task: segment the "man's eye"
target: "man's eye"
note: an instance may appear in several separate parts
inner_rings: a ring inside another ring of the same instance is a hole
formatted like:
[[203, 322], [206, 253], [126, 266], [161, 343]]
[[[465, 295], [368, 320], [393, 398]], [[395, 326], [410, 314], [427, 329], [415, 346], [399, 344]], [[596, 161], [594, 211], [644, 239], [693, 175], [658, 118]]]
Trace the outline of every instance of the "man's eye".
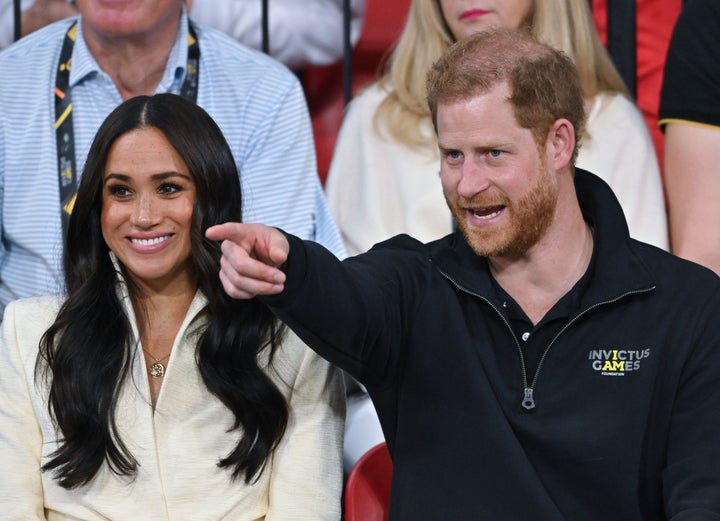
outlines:
[[490, 157], [496, 158], [501, 156], [502, 155], [502, 151], [498, 150], [490, 150], [488, 153]]

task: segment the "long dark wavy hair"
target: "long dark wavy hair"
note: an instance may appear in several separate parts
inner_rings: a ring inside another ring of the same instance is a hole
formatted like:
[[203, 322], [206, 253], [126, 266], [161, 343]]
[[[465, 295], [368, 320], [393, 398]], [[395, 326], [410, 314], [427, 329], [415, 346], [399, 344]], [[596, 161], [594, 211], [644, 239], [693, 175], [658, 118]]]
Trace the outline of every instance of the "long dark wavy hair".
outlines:
[[[63, 261], [67, 296], [52, 326], [42, 336], [36, 368], [36, 379], [45, 378], [49, 386], [49, 411], [60, 433], [59, 447], [41, 470], [55, 472], [55, 479], [66, 489], [81, 487], [91, 481], [105, 461], [115, 474], [133, 476], [139, 465], [119, 435], [116, 412], [119, 389], [129, 377], [137, 348], [130, 323], [115, 289], [119, 280], [101, 231], [103, 177], [110, 148], [119, 137], [135, 129], [150, 127], [160, 130], [183, 159], [195, 182], [196, 198], [191, 229], [191, 262], [200, 290], [207, 298], [208, 322], [196, 346], [196, 362], [205, 385], [236, 417], [232, 431], [240, 434], [238, 443], [228, 455], [219, 455], [218, 466], [230, 468], [233, 480], [243, 473], [246, 484], [260, 476], [268, 458], [284, 434], [288, 419], [288, 407], [283, 395], [259, 366], [258, 354], [268, 348], [270, 360], [284, 332], [269, 310], [256, 300], [233, 300], [223, 290], [218, 275], [221, 252], [218, 243], [206, 239], [203, 232], [212, 225], [241, 219], [241, 190], [233, 155], [220, 129], [202, 108], [174, 94], [135, 97], [121, 104], [103, 122], [90, 149], [66, 235]], [[128, 282], [131, 297], [136, 289]]]

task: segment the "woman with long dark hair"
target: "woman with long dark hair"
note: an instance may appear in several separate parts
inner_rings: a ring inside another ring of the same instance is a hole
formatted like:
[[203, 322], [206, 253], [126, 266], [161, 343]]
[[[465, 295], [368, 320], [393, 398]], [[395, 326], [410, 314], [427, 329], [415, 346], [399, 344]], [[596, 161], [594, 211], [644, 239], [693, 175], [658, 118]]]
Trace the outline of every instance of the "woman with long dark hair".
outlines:
[[202, 109], [174, 94], [129, 99], [110, 114], [100, 128], [90, 150], [67, 231], [64, 256], [66, 295], [14, 301], [5, 313], [0, 359], [0, 499], [4, 519], [128, 519], [335, 520], [340, 518], [341, 459], [344, 406], [340, 375], [283, 327], [260, 302], [232, 300], [225, 294], [218, 278], [220, 248], [203, 237], [209, 225], [241, 219], [241, 191], [233, 156], [219, 128]]

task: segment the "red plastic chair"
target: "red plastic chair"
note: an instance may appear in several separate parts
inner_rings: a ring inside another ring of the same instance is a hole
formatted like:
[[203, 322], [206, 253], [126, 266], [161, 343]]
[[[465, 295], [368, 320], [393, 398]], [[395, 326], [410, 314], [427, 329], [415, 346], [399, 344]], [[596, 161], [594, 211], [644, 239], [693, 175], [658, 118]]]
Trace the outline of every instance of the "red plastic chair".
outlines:
[[392, 462], [386, 444], [383, 442], [368, 450], [356, 463], [350, 472], [346, 483], [344, 495], [345, 521], [387, 521], [388, 516], [392, 469]]
[[[409, 9], [411, 0], [366, 0], [364, 22], [360, 36], [352, 54], [352, 91], [353, 95], [379, 77], [381, 64], [386, 54], [392, 47], [402, 31]], [[324, 183], [329, 169], [338, 131], [341, 125], [345, 106], [343, 88], [342, 63], [322, 67], [307, 67], [302, 74], [304, 86], [312, 121], [320, 180]]]

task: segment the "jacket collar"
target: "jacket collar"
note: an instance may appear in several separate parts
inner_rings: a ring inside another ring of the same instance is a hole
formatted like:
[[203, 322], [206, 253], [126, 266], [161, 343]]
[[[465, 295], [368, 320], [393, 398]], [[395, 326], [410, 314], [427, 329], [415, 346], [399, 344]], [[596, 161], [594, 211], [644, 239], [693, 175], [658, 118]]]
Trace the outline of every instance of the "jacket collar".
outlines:
[[[594, 243], [593, 258], [590, 264], [593, 274], [578, 302], [581, 307], [586, 308], [596, 303], [615, 300], [628, 293], [651, 290], [655, 285], [652, 275], [634, 247], [620, 204], [609, 186], [597, 176], [581, 169], [575, 169], [575, 188], [584, 218], [594, 229]], [[459, 230], [452, 234], [429, 245], [432, 260], [443, 274], [464, 290], [490, 300], [494, 299], [495, 291], [486, 258], [476, 255]]]
[[[134, 337], [139, 339], [139, 335], [136, 316], [130, 298], [126, 281], [119, 261], [114, 253], [110, 250], [109, 255], [115, 270], [116, 276], [116, 285], [115, 290], [129, 320], [132, 327]], [[187, 313], [180, 327], [179, 335], [189, 327], [205, 308], [207, 304], [207, 298], [198, 288], [190, 305]], [[200, 321], [197, 325], [198, 327], [203, 325], [204, 321]], [[193, 331], [197, 330], [193, 327]]]
[[[188, 55], [188, 17], [184, 3], [182, 9], [175, 41], [169, 55], [163, 76], [155, 92], [179, 92], [179, 86], [173, 90], [174, 86], [181, 85], [186, 72]], [[86, 80], [94, 80], [100, 76], [110, 78], [107, 74], [102, 70], [87, 45], [82, 28], [81, 17], [76, 17], [69, 20], [68, 29], [73, 23], [77, 23], [76, 38], [72, 56], [72, 66], [70, 70], [69, 82], [70, 88], [74, 87], [79, 83]]]

